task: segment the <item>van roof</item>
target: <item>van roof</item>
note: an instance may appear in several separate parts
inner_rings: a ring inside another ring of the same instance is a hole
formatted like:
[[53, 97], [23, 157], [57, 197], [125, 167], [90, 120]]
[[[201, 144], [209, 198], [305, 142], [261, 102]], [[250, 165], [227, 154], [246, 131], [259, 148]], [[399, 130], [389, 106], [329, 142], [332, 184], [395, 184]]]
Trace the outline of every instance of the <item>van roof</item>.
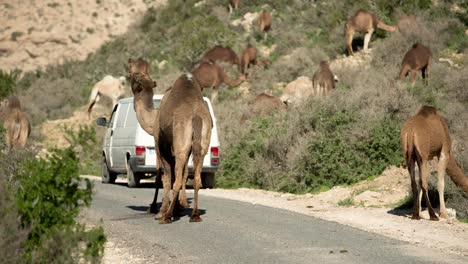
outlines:
[[[129, 97], [121, 99], [117, 102], [119, 103], [128, 102], [133, 102], [134, 98], [135, 97]], [[153, 100], [156, 99], [162, 100], [161, 99], [163, 98], [164, 94], [157, 94], [153, 96]], [[205, 97], [203, 97], [205, 101], [209, 101], [209, 98]]]

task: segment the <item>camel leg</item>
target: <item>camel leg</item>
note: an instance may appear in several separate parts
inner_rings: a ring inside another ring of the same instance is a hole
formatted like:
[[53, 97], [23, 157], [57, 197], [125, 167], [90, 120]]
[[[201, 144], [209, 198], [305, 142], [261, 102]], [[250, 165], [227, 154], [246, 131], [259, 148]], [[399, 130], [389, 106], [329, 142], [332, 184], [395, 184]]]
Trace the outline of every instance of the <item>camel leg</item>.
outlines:
[[213, 89], [211, 96], [211, 102], [213, 103], [217, 101], [218, 93], [218, 89], [214, 88]]
[[364, 52], [367, 52], [368, 51], [368, 47], [371, 37], [373, 33], [373, 30], [369, 30], [365, 35], [364, 40]]
[[413, 160], [411, 160], [411, 161], [407, 163], [407, 165], [411, 180], [411, 185], [413, 197], [413, 212], [412, 219], [419, 220], [420, 220], [420, 213], [419, 215], [420, 209], [420, 198], [418, 192], [418, 186], [416, 182], [415, 169], [415, 164]]
[[198, 192], [201, 186], [201, 171], [203, 163], [202, 162], [202, 157], [199, 155], [194, 155], [193, 160], [194, 167], [195, 171], [194, 172], [194, 204], [191, 217], [189, 222], [201, 222], [202, 220], [198, 213]]
[[164, 172], [162, 180], [163, 182], [163, 198], [161, 207], [158, 213], [155, 218], [156, 219], [162, 219], [168, 209], [170, 201], [169, 198], [172, 182], [172, 173], [170, 164], [166, 161], [162, 159], [162, 162], [164, 166]]
[[427, 167], [427, 162], [428, 161], [424, 160], [421, 163], [421, 169], [420, 173], [421, 179], [421, 186], [422, 192], [424, 196], [430, 216], [430, 220], [437, 221], [439, 220], [435, 213], [435, 212], [430, 202], [428, 194], [428, 183], [427, 178], [428, 174]]
[[405, 66], [402, 66], [400, 73], [399, 79], [402, 80], [407, 76], [410, 69], [411, 68], [407, 65], [403, 65]]
[[447, 168], [448, 160], [447, 156], [442, 153], [441, 154], [439, 158], [438, 171], [438, 186], [437, 184], [438, 189], [440, 205], [440, 212], [439, 216], [442, 218], [448, 219], [448, 214], [445, 206], [444, 193], [444, 185], [445, 187], [444, 179], [446, 168]]
[[416, 74], [417, 76], [416, 71], [412, 70], [411, 72], [412, 78], [412, 86], [414, 86], [416, 82]]
[[180, 153], [176, 153], [175, 172], [175, 181], [173, 187], [172, 201], [171, 202], [168, 209], [160, 220], [160, 224], [165, 224], [172, 223], [172, 219], [173, 213], [176, 203], [178, 203], [178, 196], [182, 185], [183, 177], [183, 172], [186, 161], [183, 160], [189, 155], [180, 155]]
[[181, 195], [180, 200], [180, 206], [183, 208], [188, 208], [189, 206], [189, 204], [187, 199], [186, 190], [186, 185], [188, 177], [188, 162], [184, 167], [184, 171], [182, 187]]
[[152, 202], [148, 210], [149, 213], [158, 213], [157, 203], [157, 199], [159, 191], [159, 187], [160, 187], [162, 180], [162, 176], [158, 170], [155, 177], [155, 194]]
[[346, 45], [348, 53], [348, 55], [353, 55], [352, 43], [354, 32], [354, 30], [347, 30], [346, 33]]
[[229, 14], [231, 15], [233, 11], [233, 9], [231, 5], [229, 5]]

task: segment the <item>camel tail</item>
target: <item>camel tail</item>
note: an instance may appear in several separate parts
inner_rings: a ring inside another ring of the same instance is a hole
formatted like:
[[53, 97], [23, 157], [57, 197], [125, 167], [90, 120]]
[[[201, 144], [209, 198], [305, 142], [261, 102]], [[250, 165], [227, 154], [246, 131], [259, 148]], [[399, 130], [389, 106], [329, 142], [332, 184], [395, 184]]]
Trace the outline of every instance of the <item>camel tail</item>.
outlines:
[[379, 21], [377, 24], [377, 28], [388, 31], [393, 32], [397, 31], [397, 27], [395, 26], [390, 25], [386, 25], [385, 23]]
[[89, 105], [87, 110], [88, 114], [90, 114], [94, 105], [99, 99], [99, 92], [97, 88], [95, 87], [94, 87], [91, 93], [89, 101]]
[[19, 120], [16, 122], [15, 122], [13, 131], [12, 136], [12, 142], [14, 142], [13, 145], [15, 145], [20, 142], [21, 132], [21, 124]]
[[460, 187], [466, 192], [468, 193], [468, 177], [465, 176], [462, 170], [455, 159], [452, 154], [450, 154], [446, 171], [449, 176], [456, 185]]
[[193, 132], [192, 151], [192, 153], [194, 160], [197, 156], [197, 158], [201, 157], [201, 146], [202, 136], [203, 122], [201, 117], [197, 115], [195, 115], [192, 120]]
[[409, 133], [405, 131], [401, 134], [401, 146], [403, 151], [403, 155], [404, 159], [408, 166], [410, 165], [411, 158], [414, 154], [414, 137]]

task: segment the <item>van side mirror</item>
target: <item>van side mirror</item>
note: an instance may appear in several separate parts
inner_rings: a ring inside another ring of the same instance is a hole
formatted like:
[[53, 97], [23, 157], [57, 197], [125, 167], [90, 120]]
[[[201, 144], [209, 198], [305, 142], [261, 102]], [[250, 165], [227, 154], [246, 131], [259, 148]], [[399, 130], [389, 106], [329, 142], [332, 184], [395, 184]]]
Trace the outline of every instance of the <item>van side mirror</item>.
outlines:
[[96, 119], [96, 124], [99, 126], [107, 126], [107, 121], [105, 117], [100, 117]]

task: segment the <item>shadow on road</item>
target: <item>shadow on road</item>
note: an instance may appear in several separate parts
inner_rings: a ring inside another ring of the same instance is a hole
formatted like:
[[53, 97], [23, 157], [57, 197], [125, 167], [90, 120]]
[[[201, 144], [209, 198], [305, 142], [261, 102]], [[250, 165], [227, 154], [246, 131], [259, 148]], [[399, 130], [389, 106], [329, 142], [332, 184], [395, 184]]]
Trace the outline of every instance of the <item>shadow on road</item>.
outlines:
[[[178, 221], [182, 217], [187, 216], [191, 217], [190, 216], [192, 212], [192, 208], [175, 208], [174, 211], [173, 221]], [[156, 215], [148, 213], [149, 205], [148, 206], [144, 206], [138, 205], [139, 206], [131, 205], [126, 207], [132, 210], [145, 213], [143, 215], [154, 217]], [[200, 216], [206, 214], [206, 210], [204, 209], [199, 209], [198, 211]], [[121, 220], [132, 219], [130, 215], [129, 217], [125, 218], [111, 219], [112, 220]], [[134, 215], [134, 218], [143, 218], [141, 213]], [[192, 198], [188, 198], [189, 204], [192, 205]], [[157, 203], [158, 207], [158, 209], [160, 208], [162, 203]]]

